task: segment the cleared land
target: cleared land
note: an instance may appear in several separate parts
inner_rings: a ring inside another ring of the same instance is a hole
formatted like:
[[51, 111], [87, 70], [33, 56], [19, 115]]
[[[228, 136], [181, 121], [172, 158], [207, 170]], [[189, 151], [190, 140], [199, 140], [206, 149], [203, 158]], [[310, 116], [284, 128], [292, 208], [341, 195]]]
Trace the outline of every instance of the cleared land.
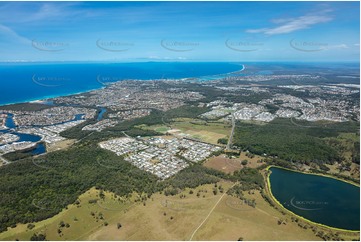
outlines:
[[219, 155], [221, 156], [213, 157], [204, 162], [203, 165], [209, 168], [211, 168], [230, 174], [234, 172], [235, 171], [242, 169], [243, 165], [242, 167], [241, 163], [239, 159], [233, 159], [229, 158], [225, 155]]
[[245, 240], [273, 240], [277, 241], [288, 240], [321, 240], [313, 234], [311, 230], [305, 231], [297, 226], [295, 223], [290, 223], [278, 225], [278, 220], [283, 217], [281, 214], [269, 206], [262, 198], [257, 191], [254, 195], [250, 195], [247, 197], [256, 199], [257, 204], [255, 208], [245, 205], [238, 199], [233, 197], [227, 196], [224, 197], [206, 223], [202, 227], [194, 237], [193, 240], [202, 240], [206, 238], [208, 240], [236, 240], [241, 237]]
[[175, 130], [180, 130], [177, 132], [173, 132], [174, 135], [180, 135], [178, 136], [187, 135], [193, 138], [198, 139], [202, 141], [214, 144], [217, 144], [218, 139], [222, 138], [226, 138], [230, 135], [231, 129], [230, 124], [223, 123], [219, 122], [208, 122], [201, 120], [197, 119], [183, 118], [177, 118], [172, 121], [169, 125], [163, 124], [165, 125], [153, 125], [149, 126], [145, 125], [140, 125], [136, 127], [148, 130], [153, 130], [158, 132], [165, 133], [164, 134], [171, 130], [171, 132]]
[[[85, 239], [98, 240], [188, 240], [193, 236], [193, 240], [237, 240], [240, 236], [247, 240], [319, 240], [311, 231], [304, 231], [295, 224], [290, 223], [286, 225], [281, 226], [277, 224], [278, 216], [282, 216], [261, 198], [259, 194], [252, 195], [257, 201], [257, 209], [253, 208], [245, 204], [239, 199], [219, 193], [215, 196], [212, 192], [213, 185], [205, 185], [195, 190], [193, 194], [189, 194], [189, 189], [183, 192], [186, 198], [180, 198], [180, 195], [169, 197], [158, 194], [154, 196], [152, 201], [148, 201], [146, 206], [140, 205], [136, 206], [120, 218], [124, 226], [119, 231], [114, 223], [100, 229]], [[199, 198], [195, 195], [200, 189], [208, 192], [202, 192]], [[227, 188], [231, 186], [231, 183], [221, 183], [223, 187]], [[222, 196], [223, 196], [217, 206], [215, 206]], [[210, 211], [214, 208], [213, 212]]]
[[50, 146], [48, 143], [46, 147], [48, 152], [57, 151], [57, 150], [66, 149], [70, 147], [72, 146], [70, 145], [73, 145], [76, 140], [74, 139], [68, 139], [61, 141], [51, 144]]
[[[27, 240], [36, 232], [45, 233], [48, 240], [189, 240], [194, 232], [193, 240], [237, 240], [240, 236], [247, 240], [319, 240], [310, 230], [305, 230], [290, 222], [285, 225], [278, 225], [277, 221], [281, 214], [262, 199], [258, 192], [247, 197], [256, 199], [257, 204], [255, 208], [250, 207], [238, 199], [221, 193], [214, 195], [212, 191], [214, 184], [208, 184], [192, 190], [194, 194], [190, 194], [190, 188], [175, 196], [167, 196], [157, 193], [145, 202], [145, 206], [142, 202], [134, 202], [136, 195], [131, 199], [121, 202], [110, 193], [104, 193], [105, 198], [94, 203], [88, 202], [99, 198], [99, 191], [92, 189], [79, 197], [80, 205], [70, 205], [59, 214], [51, 218], [34, 224], [33, 230], [27, 229], [27, 225], [20, 225], [0, 234], [0, 240], [12, 240], [16, 239]], [[221, 182], [217, 184], [227, 189], [233, 184], [229, 182]], [[68, 228], [60, 226], [61, 221], [70, 224]], [[118, 223], [122, 225], [118, 230]], [[60, 227], [61, 233], [57, 233]], [[185, 198], [180, 197], [185, 194]], [[108, 223], [107, 227], [104, 222]]]
[[255, 155], [252, 159], [245, 155], [247, 154], [243, 151], [238, 158], [229, 158], [225, 155], [223, 154], [219, 156], [210, 158], [205, 161], [203, 165], [209, 168], [212, 168], [229, 174], [234, 173], [232, 172], [242, 169], [244, 166], [240, 163], [244, 160], [247, 160], [248, 162], [246, 166], [251, 168], [255, 168], [263, 164], [263, 163], [258, 162], [258, 161], [263, 159], [263, 157]]

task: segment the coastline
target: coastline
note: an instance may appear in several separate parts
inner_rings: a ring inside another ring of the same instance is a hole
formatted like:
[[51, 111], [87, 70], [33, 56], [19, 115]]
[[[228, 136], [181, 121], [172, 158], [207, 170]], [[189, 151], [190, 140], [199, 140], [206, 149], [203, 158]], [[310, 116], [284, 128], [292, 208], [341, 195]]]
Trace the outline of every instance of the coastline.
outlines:
[[[102, 83], [98, 81], [101, 86], [97, 88], [92, 88], [80, 91], [58, 94], [44, 96], [18, 101], [16, 101], [12, 102], [12, 101], [4, 103], [0, 103], [0, 109], [4, 106], [20, 104], [25, 103], [36, 103], [43, 104], [41, 102], [47, 99], [51, 99], [61, 97], [71, 96], [74, 95], [78, 95], [102, 89], [106, 87], [107, 86]], [[194, 78], [201, 79], [205, 77], [216, 77], [222, 75], [228, 75], [234, 73], [241, 72], [245, 69], [245, 65], [244, 64], [240, 64], [243, 68], [240, 70], [212, 75], [205, 75], [197, 77], [191, 77], [173, 78], [171, 79], [178, 80], [190, 79]], [[135, 78], [133, 79], [128, 79], [130, 80], [134, 80], [134, 81], [138, 80], [145, 81], [149, 81], [153, 79], [139, 79]], [[123, 80], [117, 80], [119, 81], [109, 82], [110, 83], [115, 83]], [[160, 79], [155, 79], [158, 80], [162, 80]]]
[[48, 99], [52, 99], [54, 98], [70, 96], [74, 95], [78, 95], [86, 93], [93, 91], [99, 90], [105, 88], [103, 85], [102, 87], [98, 88], [94, 88], [78, 92], [72, 93], [66, 93], [58, 95], [59, 94], [55, 95], [44, 96], [39, 98], [30, 99], [22, 101], [9, 103], [1, 104], [0, 102], [0, 109], [4, 106], [20, 104], [25, 103], [44, 104], [43, 101]]
[[240, 64], [242, 67], [242, 69], [235, 71], [224, 73], [212, 75], [208, 75], [199, 77], [191, 77], [194, 78], [198, 79], [199, 82], [212, 81], [211, 77], [212, 78], [215, 78], [220, 76], [223, 75], [231, 75], [236, 73], [243, 72], [245, 70], [245, 66], [244, 64]]

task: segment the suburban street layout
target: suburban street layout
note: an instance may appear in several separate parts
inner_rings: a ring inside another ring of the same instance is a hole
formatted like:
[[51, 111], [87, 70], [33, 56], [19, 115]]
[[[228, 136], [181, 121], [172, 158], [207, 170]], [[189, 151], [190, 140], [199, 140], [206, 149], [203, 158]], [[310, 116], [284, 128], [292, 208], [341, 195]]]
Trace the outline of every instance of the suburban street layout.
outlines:
[[[201, 161], [209, 157], [214, 152], [222, 150], [221, 147], [185, 139], [180, 139], [174, 138], [169, 140], [161, 138], [152, 138], [145, 140], [138, 140], [130, 138], [119, 138], [121, 139], [110, 140], [99, 144], [101, 148], [107, 149], [112, 151], [119, 155], [123, 155], [128, 154], [125, 160], [130, 162], [139, 168], [154, 174], [164, 180], [175, 174], [188, 166], [186, 161], [197, 162]], [[184, 159], [177, 158], [178, 154]]]
[[307, 2], [299, 1], [184, 1], [41, 2], [17, 2], [7, 1], [0, 4], [0, 241], [360, 241], [360, 1]]

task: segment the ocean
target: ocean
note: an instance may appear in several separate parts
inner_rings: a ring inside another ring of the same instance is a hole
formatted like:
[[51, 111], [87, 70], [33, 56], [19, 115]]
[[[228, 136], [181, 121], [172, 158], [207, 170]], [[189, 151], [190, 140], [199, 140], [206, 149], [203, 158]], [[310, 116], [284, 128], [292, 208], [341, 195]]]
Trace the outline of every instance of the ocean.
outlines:
[[78, 93], [100, 88], [107, 82], [113, 82], [126, 79], [139, 79], [144, 80], [174, 78], [178, 79], [183, 78], [196, 78], [206, 76], [213, 76], [242, 70], [243, 66], [239, 63], [193, 62], [145, 62], [143, 63], [0, 63], [0, 105], [15, 103], [25, 102], [60, 96]]

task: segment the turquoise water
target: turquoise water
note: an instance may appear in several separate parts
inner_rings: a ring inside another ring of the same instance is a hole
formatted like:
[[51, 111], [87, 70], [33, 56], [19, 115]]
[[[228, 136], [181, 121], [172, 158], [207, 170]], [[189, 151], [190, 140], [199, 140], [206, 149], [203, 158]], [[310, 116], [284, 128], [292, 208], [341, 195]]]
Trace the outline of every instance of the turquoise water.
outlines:
[[237, 63], [197, 62], [185, 63], [187, 62], [148, 62], [144, 63], [0, 63], [0, 90], [4, 90], [0, 96], [0, 104], [17, 103], [83, 92], [100, 88], [109, 82], [113, 82], [128, 79], [137, 79], [148, 80], [152, 79], [185, 78], [191, 78], [228, 73], [241, 70], [243, 65]]
[[337, 228], [351, 230], [360, 230], [360, 188], [351, 184], [343, 182], [339, 180], [326, 177], [300, 173], [274, 167], [270, 168], [271, 173], [270, 177], [271, 191], [275, 198], [286, 208], [294, 213], [314, 222]]

